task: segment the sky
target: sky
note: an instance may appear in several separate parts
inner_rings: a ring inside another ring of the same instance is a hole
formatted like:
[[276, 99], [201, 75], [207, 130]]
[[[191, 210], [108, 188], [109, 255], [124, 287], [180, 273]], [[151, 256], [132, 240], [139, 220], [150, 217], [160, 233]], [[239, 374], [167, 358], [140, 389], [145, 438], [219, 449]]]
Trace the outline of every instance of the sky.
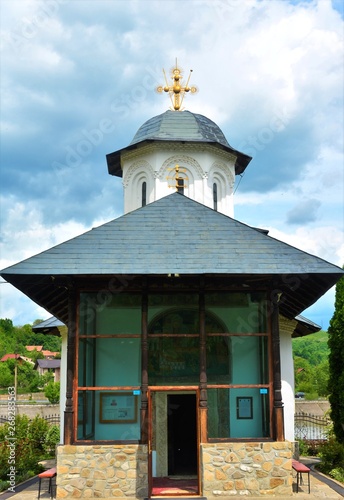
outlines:
[[[154, 90], [164, 82], [163, 68], [168, 75], [176, 60], [186, 75], [192, 69], [191, 84], [198, 87], [199, 93], [186, 96], [183, 104], [187, 110], [205, 115], [219, 125], [231, 146], [253, 157], [243, 176], [237, 178], [234, 199], [236, 219], [253, 226], [268, 229], [271, 236], [342, 267], [344, 263], [344, 173], [343, 118], [344, 54], [344, 0], [163, 0], [2, 0], [0, 4], [1, 40], [0, 64], [1, 94], [1, 178], [0, 219], [1, 223], [0, 270], [124, 214], [121, 179], [108, 175], [105, 155], [128, 145], [138, 129], [145, 121], [170, 109], [169, 97]], [[10, 318], [16, 326], [51, 316], [1, 278], [1, 318]], [[303, 314], [326, 330], [334, 310], [334, 288]]]

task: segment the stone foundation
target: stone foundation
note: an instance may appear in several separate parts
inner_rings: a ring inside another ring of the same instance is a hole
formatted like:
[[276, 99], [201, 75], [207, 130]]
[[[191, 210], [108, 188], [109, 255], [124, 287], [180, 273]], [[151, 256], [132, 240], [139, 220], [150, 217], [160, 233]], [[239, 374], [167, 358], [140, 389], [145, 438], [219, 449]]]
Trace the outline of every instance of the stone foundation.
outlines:
[[209, 498], [221, 496], [251, 496], [264, 496], [268, 495], [287, 496], [292, 496], [292, 442], [266, 442], [264, 443], [218, 443], [201, 445], [201, 463], [203, 490], [203, 495]]
[[134, 445], [61, 445], [57, 449], [57, 499], [95, 498], [108, 499], [106, 500], [132, 497], [143, 498], [148, 496], [148, 479], [147, 446]]
[[[136, 498], [148, 498], [148, 451], [146, 445], [59, 445], [57, 449], [57, 499], [98, 498], [106, 500]], [[202, 495], [209, 498], [224, 496], [292, 496], [292, 442], [265, 442], [263, 443], [218, 443], [201, 445], [200, 459]]]

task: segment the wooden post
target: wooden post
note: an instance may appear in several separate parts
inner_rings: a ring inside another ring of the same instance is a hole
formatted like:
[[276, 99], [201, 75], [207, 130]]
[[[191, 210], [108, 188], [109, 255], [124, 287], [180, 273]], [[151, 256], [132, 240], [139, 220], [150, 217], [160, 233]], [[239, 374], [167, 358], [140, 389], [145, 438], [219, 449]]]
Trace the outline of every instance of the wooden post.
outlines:
[[142, 333], [141, 344], [141, 415], [141, 441], [144, 445], [148, 443], [148, 296], [146, 291], [144, 291], [142, 297], [142, 328], [141, 335]]
[[74, 385], [75, 363], [75, 350], [76, 324], [76, 294], [75, 290], [69, 290], [68, 317], [67, 365], [66, 390], [66, 402], [64, 414], [64, 444], [67, 445], [72, 444], [74, 440], [74, 425], [73, 390]]
[[208, 411], [207, 402], [207, 383], [206, 360], [206, 340], [205, 317], [205, 302], [204, 291], [200, 288], [199, 299], [199, 324], [200, 332], [199, 330], [200, 340], [200, 388], [199, 411], [200, 442], [207, 442], [207, 409]]
[[282, 395], [281, 372], [280, 344], [279, 325], [279, 310], [278, 303], [280, 295], [274, 290], [271, 291], [271, 318], [272, 340], [273, 371], [273, 438], [277, 441], [285, 441], [284, 432], [284, 415]]

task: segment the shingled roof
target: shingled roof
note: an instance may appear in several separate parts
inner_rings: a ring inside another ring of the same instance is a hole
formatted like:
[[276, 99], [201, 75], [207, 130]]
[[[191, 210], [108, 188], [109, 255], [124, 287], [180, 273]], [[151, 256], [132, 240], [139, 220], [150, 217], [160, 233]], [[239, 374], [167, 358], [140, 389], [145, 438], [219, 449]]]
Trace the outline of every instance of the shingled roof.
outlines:
[[32, 326], [32, 328], [33, 332], [59, 336], [60, 334], [59, 328], [66, 326], [61, 321], [54, 317], [51, 317], [45, 320], [44, 320], [39, 323]]
[[164, 275], [168, 274], [238, 276], [245, 275], [278, 277], [286, 299], [281, 306], [281, 312], [287, 317], [294, 317], [315, 301], [337, 282], [344, 272], [338, 267], [268, 236], [262, 232], [200, 204], [177, 192], [120, 217], [59, 245], [1, 271], [1, 276], [65, 323], [67, 319], [67, 290], [57, 286], [59, 277], [129, 275]]
[[201, 143], [211, 145], [236, 156], [235, 171], [237, 175], [242, 174], [251, 160], [251, 157], [231, 147], [223, 133], [216, 123], [204, 116], [187, 111], [176, 112], [169, 110], [161, 114], [151, 118], [141, 126], [128, 146], [124, 148], [107, 155], [108, 172], [112, 175], [122, 177], [121, 160], [121, 154], [138, 148], [148, 143], [157, 142], [180, 142], [190, 144], [195, 143], [199, 144]]

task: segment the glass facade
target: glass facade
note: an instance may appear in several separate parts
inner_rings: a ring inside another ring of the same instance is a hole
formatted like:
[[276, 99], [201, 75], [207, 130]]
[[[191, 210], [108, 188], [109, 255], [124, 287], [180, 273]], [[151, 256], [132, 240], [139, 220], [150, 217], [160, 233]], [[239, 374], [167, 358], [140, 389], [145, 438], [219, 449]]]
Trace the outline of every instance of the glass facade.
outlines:
[[269, 422], [269, 398], [268, 389], [264, 388], [234, 388], [230, 389], [224, 388], [208, 389], [208, 439], [219, 438], [225, 439], [232, 438], [252, 439], [269, 437], [270, 433]]
[[[114, 294], [98, 292], [80, 294], [78, 349], [78, 425], [77, 438], [81, 440], [138, 440], [140, 436], [140, 424], [137, 400], [141, 379], [141, 295], [124, 293]], [[124, 394], [127, 402], [135, 402], [135, 420], [124, 417], [130, 410], [123, 404], [120, 394]], [[103, 418], [104, 409], [102, 405], [106, 394], [109, 400], [112, 395], [113, 405], [109, 404], [108, 414], [113, 413], [113, 418]], [[118, 408], [122, 408], [122, 418], [116, 414]]]
[[[204, 367], [202, 375], [203, 385], [206, 377], [208, 405], [208, 439], [264, 438], [270, 436], [269, 395], [270, 382], [269, 363], [269, 339], [265, 292], [206, 292], [200, 301], [200, 293], [150, 293], [144, 301], [147, 307], [145, 327], [143, 323], [143, 302], [141, 293], [104, 294], [100, 292], [80, 294], [77, 362], [78, 368], [78, 440], [140, 440], [140, 416], [139, 405], [141, 383], [142, 341], [142, 331], [146, 327], [145, 336], [148, 346], [145, 356], [149, 386], [183, 387], [190, 386], [199, 386], [201, 378], [201, 359]], [[135, 404], [135, 416], [131, 415]]]

